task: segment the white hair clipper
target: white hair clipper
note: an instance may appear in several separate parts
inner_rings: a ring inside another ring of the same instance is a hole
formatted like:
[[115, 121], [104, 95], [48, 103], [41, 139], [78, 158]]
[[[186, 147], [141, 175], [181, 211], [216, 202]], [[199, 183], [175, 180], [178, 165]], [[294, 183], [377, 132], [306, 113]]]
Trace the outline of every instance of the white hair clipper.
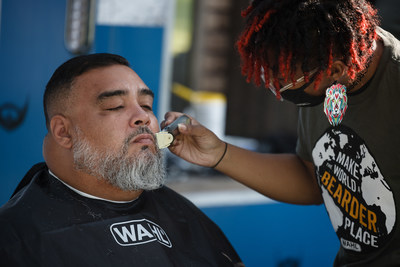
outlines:
[[174, 140], [175, 136], [179, 135], [178, 124], [182, 123], [188, 125], [190, 124], [190, 119], [187, 115], [182, 115], [174, 121], [174, 122], [167, 126], [161, 131], [155, 134], [158, 148], [160, 149], [169, 147]]

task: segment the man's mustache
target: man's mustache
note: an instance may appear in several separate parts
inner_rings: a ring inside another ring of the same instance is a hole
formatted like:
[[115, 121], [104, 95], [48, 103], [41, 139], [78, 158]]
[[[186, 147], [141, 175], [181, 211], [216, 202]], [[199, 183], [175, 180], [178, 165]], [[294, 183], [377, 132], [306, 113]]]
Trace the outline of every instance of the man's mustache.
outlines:
[[148, 134], [152, 135], [153, 139], [153, 143], [155, 144], [156, 140], [155, 134], [146, 126], [140, 126], [136, 131], [132, 133], [127, 137], [125, 141], [125, 145], [128, 146], [130, 143], [132, 139], [141, 134]]

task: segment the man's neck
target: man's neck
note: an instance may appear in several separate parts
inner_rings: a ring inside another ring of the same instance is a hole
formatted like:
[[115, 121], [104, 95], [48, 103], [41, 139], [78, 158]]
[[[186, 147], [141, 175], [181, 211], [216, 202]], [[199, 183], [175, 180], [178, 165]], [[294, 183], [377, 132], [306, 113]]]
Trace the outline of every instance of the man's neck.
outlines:
[[355, 92], [361, 88], [372, 78], [376, 71], [378, 67], [383, 51], [383, 44], [381, 40], [377, 40], [376, 43], [376, 48], [374, 52], [372, 57], [371, 62], [367, 70], [367, 71], [358, 84], [355, 85], [350, 91], [351, 93]]
[[68, 186], [69, 186], [77, 190], [92, 196], [110, 201], [125, 202], [134, 200], [138, 198], [143, 191], [143, 190], [130, 191], [126, 191], [118, 188], [112, 185], [108, 182], [103, 179], [98, 178], [83, 172], [74, 170], [69, 172], [62, 172], [56, 169], [51, 169], [51, 170], [55, 176]]

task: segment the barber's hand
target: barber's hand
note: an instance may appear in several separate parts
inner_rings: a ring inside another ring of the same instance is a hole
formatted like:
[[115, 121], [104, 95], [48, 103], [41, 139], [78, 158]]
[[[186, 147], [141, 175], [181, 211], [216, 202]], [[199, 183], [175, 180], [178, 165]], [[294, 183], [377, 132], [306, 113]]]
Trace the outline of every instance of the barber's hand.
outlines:
[[[211, 167], [215, 165], [221, 157], [225, 149], [225, 143], [221, 140], [211, 131], [189, 116], [191, 120], [190, 125], [179, 124], [178, 128], [180, 133], [175, 138], [174, 142], [169, 147], [170, 151], [180, 157], [192, 163], [207, 167]], [[165, 114], [165, 119], [161, 124], [161, 128], [163, 128], [171, 123], [179, 117], [183, 115], [182, 113], [174, 112], [169, 112]]]

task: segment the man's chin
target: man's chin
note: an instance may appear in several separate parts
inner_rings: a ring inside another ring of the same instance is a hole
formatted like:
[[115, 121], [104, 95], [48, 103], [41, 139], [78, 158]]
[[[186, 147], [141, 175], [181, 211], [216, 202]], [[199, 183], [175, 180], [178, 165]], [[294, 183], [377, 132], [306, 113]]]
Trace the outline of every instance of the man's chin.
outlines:
[[164, 183], [164, 178], [163, 180], [158, 182], [161, 182], [156, 184], [136, 185], [132, 185], [124, 187], [125, 186], [113, 185], [116, 187], [124, 191], [134, 192], [147, 191], [155, 190], [160, 188], [163, 187]]
[[150, 149], [149, 145], [143, 145], [141, 148], [142, 152], [143, 151]]
[[142, 144], [144, 145], [136, 146], [132, 146], [130, 150], [131, 153], [129, 154], [132, 156], [138, 155], [140, 153], [144, 153], [142, 152], [148, 153], [152, 153], [153, 155], [158, 153], [158, 150], [155, 145], [154, 145]]

